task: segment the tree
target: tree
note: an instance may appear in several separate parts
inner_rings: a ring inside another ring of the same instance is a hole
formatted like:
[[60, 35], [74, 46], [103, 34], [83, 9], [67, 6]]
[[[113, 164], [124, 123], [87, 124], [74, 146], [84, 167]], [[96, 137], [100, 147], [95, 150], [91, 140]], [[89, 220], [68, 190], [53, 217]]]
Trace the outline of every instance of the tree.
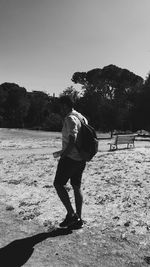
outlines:
[[26, 94], [28, 95], [28, 99], [30, 103], [30, 105], [27, 116], [26, 117], [26, 126], [32, 128], [32, 127], [36, 127], [41, 129], [45, 119], [49, 114], [49, 108], [50, 100], [49, 96], [45, 93], [41, 91], [33, 91], [33, 92]]
[[[126, 121], [130, 116], [125, 113], [131, 111], [129, 107], [132, 107], [131, 94], [135, 93], [135, 89], [141, 87], [143, 83], [143, 79], [139, 76], [138, 76], [131, 72], [125, 69], [122, 69], [114, 65], [109, 65], [101, 69], [94, 69], [87, 72], [77, 72], [73, 74], [72, 78], [72, 82], [81, 84], [84, 91], [84, 97], [92, 99], [93, 96], [98, 98], [96, 105], [100, 106], [96, 108], [98, 113], [102, 112], [104, 117], [103, 118], [103, 124], [108, 125], [108, 118], [113, 116], [113, 118], [117, 115], [115, 114], [121, 114], [116, 116], [116, 123], [114, 119], [113, 119], [114, 127], [123, 128]], [[94, 111], [96, 107], [92, 103], [87, 105]], [[99, 127], [102, 123], [102, 119], [99, 123]], [[112, 129], [112, 124], [108, 126]], [[108, 117], [108, 110], [110, 111], [109, 115]], [[90, 115], [92, 117], [92, 110]], [[105, 109], [108, 109], [106, 113]]]
[[79, 98], [79, 92], [72, 86], [68, 87], [60, 94], [60, 98], [62, 96], [68, 96], [74, 101], [72, 102], [76, 102]]
[[19, 86], [19, 85], [12, 83], [4, 83], [0, 85], [0, 111], [2, 119], [2, 123], [1, 121], [2, 126], [7, 127], [23, 127], [24, 125], [24, 119], [28, 111], [28, 107], [27, 92], [25, 88]]
[[150, 115], [150, 79], [150, 75], [149, 73], [145, 81], [145, 82], [138, 92], [135, 99], [135, 107], [134, 114], [133, 114], [136, 127], [136, 128], [140, 129], [144, 129], [150, 131], [150, 119], [149, 121]]

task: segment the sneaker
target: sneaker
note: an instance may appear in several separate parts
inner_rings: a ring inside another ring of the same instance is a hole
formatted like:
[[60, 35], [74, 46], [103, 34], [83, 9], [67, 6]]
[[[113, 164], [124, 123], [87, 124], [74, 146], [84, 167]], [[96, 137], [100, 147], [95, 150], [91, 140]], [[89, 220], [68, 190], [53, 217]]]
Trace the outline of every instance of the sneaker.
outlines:
[[80, 218], [77, 219], [77, 220], [70, 225], [69, 226], [68, 228], [71, 230], [79, 229], [82, 228], [84, 223], [82, 219]]
[[72, 215], [67, 214], [65, 219], [58, 225], [61, 227], [67, 227], [77, 222], [79, 218], [78, 217], [76, 214], [72, 214]]

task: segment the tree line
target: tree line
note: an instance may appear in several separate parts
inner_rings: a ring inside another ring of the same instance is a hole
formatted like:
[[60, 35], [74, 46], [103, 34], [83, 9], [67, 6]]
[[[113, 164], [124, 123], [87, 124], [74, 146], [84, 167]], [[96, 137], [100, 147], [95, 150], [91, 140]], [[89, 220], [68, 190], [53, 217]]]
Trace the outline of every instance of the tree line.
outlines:
[[25, 88], [13, 83], [4, 83], [0, 85], [0, 127], [11, 128], [15, 128], [38, 129], [50, 131], [60, 131], [62, 127], [62, 120], [59, 105], [59, 98], [62, 95], [68, 95], [74, 100], [75, 108], [86, 116], [90, 123], [96, 130], [105, 131], [121, 130], [126, 131], [126, 130], [135, 131], [141, 129], [150, 130], [150, 73], [145, 80], [141, 77], [126, 69], [120, 68], [114, 65], [108, 65], [101, 69], [99, 68], [91, 70], [87, 72], [75, 72], [72, 76], [72, 81], [76, 84], [80, 84], [82, 90], [78, 91], [72, 86], [69, 87], [62, 92], [59, 97], [51, 96], [43, 91], [36, 91], [28, 92]]

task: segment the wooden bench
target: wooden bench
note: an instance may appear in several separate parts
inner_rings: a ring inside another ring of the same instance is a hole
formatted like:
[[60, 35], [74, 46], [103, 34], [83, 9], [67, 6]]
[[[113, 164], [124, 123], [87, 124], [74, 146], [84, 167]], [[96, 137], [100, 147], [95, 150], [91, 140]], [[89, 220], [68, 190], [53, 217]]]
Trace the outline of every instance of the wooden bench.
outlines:
[[110, 147], [110, 150], [114, 150], [118, 149], [118, 144], [127, 144], [127, 148], [135, 147], [134, 146], [135, 137], [138, 135], [134, 134], [127, 134], [125, 135], [116, 135], [115, 140], [113, 142], [109, 143]]

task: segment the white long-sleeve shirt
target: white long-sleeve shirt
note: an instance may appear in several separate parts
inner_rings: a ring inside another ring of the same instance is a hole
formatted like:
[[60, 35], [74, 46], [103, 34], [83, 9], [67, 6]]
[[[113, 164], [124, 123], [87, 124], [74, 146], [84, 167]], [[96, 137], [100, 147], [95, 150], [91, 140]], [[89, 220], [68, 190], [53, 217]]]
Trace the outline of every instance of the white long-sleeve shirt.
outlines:
[[[73, 109], [65, 118], [62, 130], [62, 149], [63, 151], [66, 147], [69, 141], [69, 135], [71, 135], [76, 138], [74, 139], [76, 140], [78, 132], [79, 132], [81, 126], [81, 122], [78, 118], [84, 119], [85, 123], [88, 123], [87, 119], [80, 113]], [[76, 147], [74, 146], [73, 148], [67, 156], [73, 159], [74, 160], [81, 161], [82, 159]], [[77, 116], [74, 115], [77, 114]]]

